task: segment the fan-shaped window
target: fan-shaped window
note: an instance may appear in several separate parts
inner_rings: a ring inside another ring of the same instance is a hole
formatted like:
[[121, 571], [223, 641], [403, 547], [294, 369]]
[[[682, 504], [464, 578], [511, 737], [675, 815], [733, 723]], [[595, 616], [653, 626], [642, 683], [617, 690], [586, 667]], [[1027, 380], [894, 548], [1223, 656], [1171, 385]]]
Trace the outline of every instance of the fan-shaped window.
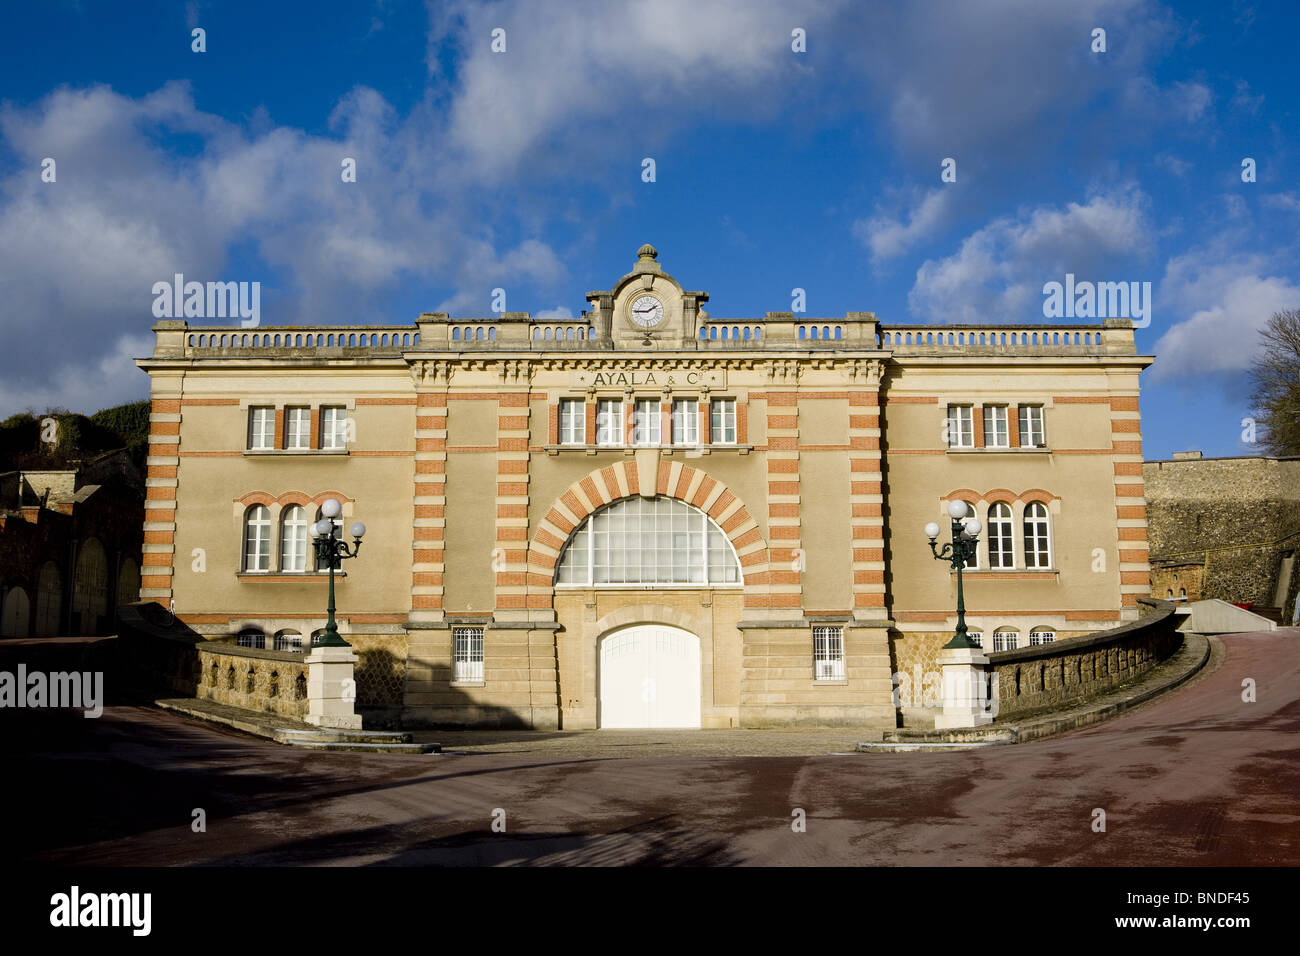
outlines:
[[1042, 627], [1037, 627], [1031, 630], [1030, 639], [1030, 646], [1037, 646], [1052, 643], [1056, 640], [1056, 632], [1050, 628]]
[[724, 532], [704, 513], [678, 500], [663, 497], [650, 499], [636, 497], [613, 503], [590, 516], [572, 535], [557, 567], [557, 585], [602, 586], [668, 584], [704, 586], [739, 585], [742, 581], [739, 561]]
[[265, 649], [265, 634], [260, 630], [256, 628], [245, 628], [238, 633], [237, 640], [237, 644], [241, 647], [261, 649]]
[[1002, 627], [995, 630], [994, 635], [994, 651], [1013, 650], [1017, 649], [1019, 634], [1015, 628], [1006, 627]]

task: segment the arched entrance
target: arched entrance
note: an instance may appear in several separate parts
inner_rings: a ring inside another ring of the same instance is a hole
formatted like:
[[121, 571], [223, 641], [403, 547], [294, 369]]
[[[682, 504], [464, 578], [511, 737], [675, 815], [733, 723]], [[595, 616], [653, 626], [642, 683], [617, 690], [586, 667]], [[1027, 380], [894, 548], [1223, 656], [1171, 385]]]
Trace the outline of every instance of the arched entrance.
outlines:
[[0, 636], [9, 637], [27, 637], [29, 632], [30, 604], [26, 591], [20, 587], [13, 587], [5, 594], [2, 611], [0, 611]]
[[701, 663], [699, 637], [680, 628], [655, 624], [640, 624], [613, 631], [601, 640], [599, 660], [599, 727], [604, 728], [699, 728], [701, 724]]

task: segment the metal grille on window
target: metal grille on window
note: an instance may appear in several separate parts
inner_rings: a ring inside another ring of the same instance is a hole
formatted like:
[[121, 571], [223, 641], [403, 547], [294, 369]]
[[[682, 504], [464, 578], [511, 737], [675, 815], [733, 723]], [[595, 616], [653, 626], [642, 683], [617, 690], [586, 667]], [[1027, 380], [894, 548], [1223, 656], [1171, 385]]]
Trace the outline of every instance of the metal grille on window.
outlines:
[[1054, 642], [1056, 638], [1055, 631], [1045, 628], [1036, 628], [1031, 631], [1030, 638], [1030, 646], [1037, 646]]
[[993, 636], [994, 642], [993, 651], [1013, 650], [1017, 648], [1018, 644], [1018, 632], [1010, 628], [1000, 628], [995, 631]]
[[453, 681], [464, 681], [479, 682], [483, 681], [484, 667], [484, 629], [480, 627], [457, 627], [453, 629], [454, 651], [454, 668]]
[[815, 680], [845, 680], [845, 665], [842, 626], [815, 626], [813, 632], [815, 667]]

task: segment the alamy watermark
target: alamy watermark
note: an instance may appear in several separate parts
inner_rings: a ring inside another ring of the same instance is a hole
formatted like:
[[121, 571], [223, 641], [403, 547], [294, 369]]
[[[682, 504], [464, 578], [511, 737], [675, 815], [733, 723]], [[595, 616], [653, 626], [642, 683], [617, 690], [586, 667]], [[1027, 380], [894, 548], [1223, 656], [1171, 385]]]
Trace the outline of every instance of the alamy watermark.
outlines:
[[1044, 295], [1043, 314], [1045, 318], [1132, 318], [1134, 328], [1147, 328], [1151, 320], [1151, 281], [1107, 282], [1076, 281], [1073, 273], [1067, 273], [1064, 283], [1053, 281], [1045, 283], [1042, 290]]
[[56, 672], [28, 671], [25, 664], [19, 663], [16, 672], [0, 670], [0, 708], [70, 708], [85, 709], [85, 718], [99, 718], [103, 710], [103, 672]]
[[260, 282], [185, 282], [183, 274], [177, 273], [171, 283], [165, 280], [154, 283], [151, 291], [155, 297], [151, 313], [156, 318], [240, 318], [242, 327], [248, 328], [257, 327], [260, 322]]

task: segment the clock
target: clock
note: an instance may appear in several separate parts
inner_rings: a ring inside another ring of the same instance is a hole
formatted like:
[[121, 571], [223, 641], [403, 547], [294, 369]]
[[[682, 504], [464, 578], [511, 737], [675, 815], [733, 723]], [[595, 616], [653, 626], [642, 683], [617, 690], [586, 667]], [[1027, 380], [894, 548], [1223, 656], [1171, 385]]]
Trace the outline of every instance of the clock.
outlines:
[[663, 305], [656, 297], [649, 295], [642, 295], [631, 304], [631, 318], [638, 325], [645, 328], [656, 326], [663, 318]]

